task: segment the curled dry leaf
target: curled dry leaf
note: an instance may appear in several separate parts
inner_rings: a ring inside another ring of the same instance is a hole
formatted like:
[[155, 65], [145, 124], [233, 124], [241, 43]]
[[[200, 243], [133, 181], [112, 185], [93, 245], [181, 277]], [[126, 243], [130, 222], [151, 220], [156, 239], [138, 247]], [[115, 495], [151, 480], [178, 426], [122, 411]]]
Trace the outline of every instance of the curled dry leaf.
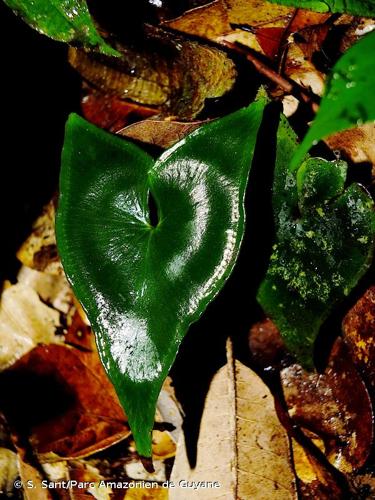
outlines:
[[342, 472], [349, 473], [363, 466], [370, 453], [373, 436], [372, 406], [365, 386], [354, 366], [343, 342], [339, 338], [335, 343], [331, 353], [328, 365], [323, 374], [305, 372], [299, 365], [294, 364], [282, 370], [281, 377], [284, 394], [290, 415], [295, 423], [317, 435], [324, 443], [324, 452], [331, 463]]
[[[325, 500], [330, 500], [334, 498], [337, 500], [344, 498], [342, 490], [337, 483], [332, 475], [310, 451], [304, 448], [294, 439], [292, 439], [293, 460], [295, 472], [298, 479], [298, 485], [299, 495], [302, 500], [314, 499]], [[318, 439], [313, 439], [314, 444], [321, 448], [321, 441]]]
[[136, 50], [124, 46], [119, 48], [123, 58], [116, 60], [100, 55], [90, 54], [82, 50], [70, 49], [69, 62], [89, 83], [106, 93], [124, 99], [130, 99], [143, 105], [156, 106], [166, 113], [178, 116], [183, 119], [189, 119], [195, 116], [202, 110], [206, 98], [220, 97], [232, 88], [236, 75], [235, 65], [231, 59], [221, 50], [176, 36], [172, 37], [163, 31], [149, 28], [148, 37], [149, 46], [153, 46], [153, 50]]
[[[18, 361], [1, 376], [5, 389], [0, 396], [2, 407], [9, 420], [22, 434], [30, 434], [30, 442], [39, 455], [40, 462], [47, 461], [87, 456], [114, 444], [130, 435], [125, 416], [112, 387], [105, 377], [96, 376], [102, 369], [98, 359], [95, 369], [89, 369], [81, 359], [78, 351], [68, 347], [50, 344], [38, 346]], [[19, 395], [16, 401], [13, 396], [15, 392]], [[22, 416], [29, 415], [27, 422]]]
[[14, 486], [14, 482], [18, 475], [17, 456], [15, 452], [4, 447], [0, 447], [0, 495], [6, 497], [11, 496], [13, 491]]
[[15, 362], [39, 343], [45, 343], [62, 342], [55, 334], [60, 325], [60, 316], [59, 312], [49, 307], [43, 303], [34, 289], [27, 285], [19, 283], [11, 286], [4, 290], [1, 296], [0, 311], [0, 327], [1, 333], [0, 356], [0, 371], [12, 366]]
[[23, 498], [26, 500], [51, 500], [52, 496], [48, 489], [42, 487], [42, 480], [46, 478], [43, 475], [34, 465], [30, 464], [26, 457], [25, 450], [17, 446], [17, 456], [18, 474], [24, 486], [32, 484], [33, 486], [32, 488], [28, 487], [23, 487]]
[[[233, 359], [229, 350], [228, 364], [220, 369], [214, 377], [207, 395], [202, 417], [198, 445], [197, 466], [191, 471], [186, 456], [186, 446], [182, 434], [178, 447], [176, 459], [171, 478], [177, 483], [181, 478], [191, 481], [217, 481], [221, 484], [219, 489], [209, 489], [191, 490], [189, 498], [212, 499], [220, 498], [231, 499], [291, 499], [296, 497], [294, 477], [289, 460], [289, 442], [286, 432], [279, 422], [275, 411], [273, 398], [269, 390], [257, 375], [238, 361]], [[186, 490], [177, 488], [170, 491], [170, 499], [186, 499]]]
[[102, 128], [112, 132], [116, 132], [124, 127], [128, 124], [157, 114], [158, 110], [150, 107], [144, 106], [128, 101], [126, 101], [104, 93], [92, 88], [88, 84], [83, 84], [84, 94], [81, 100], [81, 106], [84, 117], [92, 123]]
[[57, 251], [54, 226], [55, 210], [54, 202], [53, 200], [45, 206], [41, 215], [37, 219], [33, 225], [32, 232], [22, 245], [17, 253], [17, 258], [26, 266], [36, 270], [45, 272], [49, 274], [62, 274], [62, 270]]
[[[217, 42], [238, 42], [272, 58], [277, 55], [286, 29], [296, 9], [277, 5], [272, 5], [265, 1], [253, 0], [218, 0], [209, 4], [190, 10], [178, 18], [165, 22], [166, 26], [182, 32], [199, 36]], [[241, 24], [246, 29], [240, 29]]]
[[73, 296], [72, 291], [66, 279], [65, 275], [51, 275], [44, 272], [40, 272], [25, 266], [22, 266], [17, 276], [18, 283], [31, 288], [37, 293], [44, 303], [46, 303], [51, 306], [56, 310], [67, 315], [72, 307], [74, 299]]
[[291, 43], [288, 47], [285, 59], [284, 68], [284, 74], [292, 80], [317, 95], [322, 95], [324, 88], [324, 81], [325, 77], [323, 73], [317, 70], [315, 66], [306, 55], [305, 49], [299, 44], [295, 43]]
[[359, 368], [369, 384], [372, 392], [375, 387], [375, 286], [370, 286], [363, 295], [350, 310], [345, 317], [342, 325], [344, 340], [349, 349], [354, 363]]

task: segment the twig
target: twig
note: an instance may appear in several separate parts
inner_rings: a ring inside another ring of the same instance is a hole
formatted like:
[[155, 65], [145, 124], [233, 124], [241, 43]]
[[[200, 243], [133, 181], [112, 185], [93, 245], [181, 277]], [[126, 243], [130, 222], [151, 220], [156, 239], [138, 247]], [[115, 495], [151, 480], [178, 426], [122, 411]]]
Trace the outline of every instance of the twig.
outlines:
[[319, 107], [318, 103], [314, 101], [312, 96], [310, 95], [295, 82], [284, 77], [279, 74], [267, 65], [256, 56], [252, 50], [238, 43], [233, 43], [224, 41], [221, 43], [228, 48], [237, 52], [243, 55], [253, 64], [257, 71], [273, 82], [289, 94], [290, 94], [309, 105], [314, 113], [316, 113]]

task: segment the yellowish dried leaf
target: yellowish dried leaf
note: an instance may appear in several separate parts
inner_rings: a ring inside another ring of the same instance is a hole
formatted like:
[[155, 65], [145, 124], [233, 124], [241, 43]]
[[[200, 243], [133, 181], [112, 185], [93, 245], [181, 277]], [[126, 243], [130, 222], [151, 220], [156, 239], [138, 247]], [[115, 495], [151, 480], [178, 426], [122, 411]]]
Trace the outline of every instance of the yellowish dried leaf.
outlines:
[[189, 499], [215, 499], [220, 498], [242, 500], [271, 498], [277, 500], [288, 500], [296, 498], [294, 478], [289, 458], [289, 442], [286, 432], [279, 422], [274, 407], [274, 400], [268, 388], [256, 374], [237, 360], [233, 361], [229, 352], [228, 364], [220, 369], [214, 377], [207, 395], [202, 417], [199, 437], [196, 469], [190, 469], [183, 435], [180, 440], [171, 479], [178, 485], [180, 480], [195, 481], [220, 482], [220, 488], [200, 488], [195, 490], [180, 488], [170, 489], [170, 500], [186, 500], [188, 491]]

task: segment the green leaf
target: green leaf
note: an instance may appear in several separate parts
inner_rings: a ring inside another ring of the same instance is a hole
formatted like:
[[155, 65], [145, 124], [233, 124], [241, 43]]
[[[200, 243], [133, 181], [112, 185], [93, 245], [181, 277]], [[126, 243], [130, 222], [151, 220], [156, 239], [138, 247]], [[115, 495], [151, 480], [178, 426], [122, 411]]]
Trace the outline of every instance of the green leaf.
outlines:
[[280, 123], [278, 133], [278, 145], [273, 192], [273, 203], [276, 232], [276, 239], [266, 276], [259, 289], [257, 298], [267, 315], [271, 317], [279, 328], [289, 350], [294, 353], [302, 364], [309, 368], [313, 366], [313, 345], [321, 326], [334, 306], [348, 294], [368, 269], [372, 259], [375, 237], [375, 218], [372, 198], [359, 184], [352, 184], [345, 191], [346, 163], [342, 161], [329, 162], [318, 158], [307, 158], [296, 173], [289, 169], [290, 159], [297, 146], [296, 138], [284, 117]]
[[316, 116], [301, 145], [292, 159], [292, 168], [296, 169], [313, 144], [333, 133], [338, 132], [371, 121], [375, 120], [375, 96], [374, 92], [375, 82], [375, 76], [373, 56], [375, 52], [375, 32], [370, 33], [353, 46], [342, 56], [334, 67], [331, 75], [327, 82], [325, 93]]
[[[198, 319], [208, 304], [223, 286], [235, 263], [244, 231], [244, 194], [265, 101], [263, 97], [250, 106], [200, 128], [165, 152], [156, 162], [135, 145], [101, 130], [75, 115], [68, 119], [62, 162], [59, 206], [56, 224], [58, 247], [66, 274], [86, 312], [95, 332], [101, 359], [127, 414], [139, 453], [144, 456], [151, 455], [151, 430], [154, 424], [155, 406], [163, 382], [175, 358], [179, 346], [190, 324]], [[148, 203], [151, 194], [157, 206], [158, 223], [151, 225]]]
[[374, 0], [269, 0], [270, 2], [293, 7], [308, 9], [319, 12], [346, 13], [358, 16], [362, 16], [373, 17], [375, 14], [375, 4]]
[[41, 33], [50, 37], [58, 41], [72, 43], [85, 46], [87, 48], [97, 49], [104, 54], [111, 56], [119, 56], [120, 54], [106, 43], [99, 34], [96, 29], [89, 12], [86, 0], [37, 0], [4, 0], [5, 3], [28, 23], [32, 27]]

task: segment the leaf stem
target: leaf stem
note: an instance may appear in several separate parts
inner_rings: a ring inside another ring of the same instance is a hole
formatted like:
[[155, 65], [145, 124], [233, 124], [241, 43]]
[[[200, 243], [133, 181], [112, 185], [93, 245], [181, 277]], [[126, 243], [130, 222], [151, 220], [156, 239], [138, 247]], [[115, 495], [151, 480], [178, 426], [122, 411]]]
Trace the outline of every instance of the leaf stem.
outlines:
[[223, 43], [226, 47], [243, 55], [253, 64], [257, 71], [270, 80], [285, 91], [311, 107], [312, 110], [315, 114], [318, 110], [319, 106], [315, 99], [318, 97], [313, 94], [308, 93], [299, 85], [295, 82], [282, 76], [266, 64], [257, 56], [253, 50], [237, 42], [235, 43], [224, 41]]

